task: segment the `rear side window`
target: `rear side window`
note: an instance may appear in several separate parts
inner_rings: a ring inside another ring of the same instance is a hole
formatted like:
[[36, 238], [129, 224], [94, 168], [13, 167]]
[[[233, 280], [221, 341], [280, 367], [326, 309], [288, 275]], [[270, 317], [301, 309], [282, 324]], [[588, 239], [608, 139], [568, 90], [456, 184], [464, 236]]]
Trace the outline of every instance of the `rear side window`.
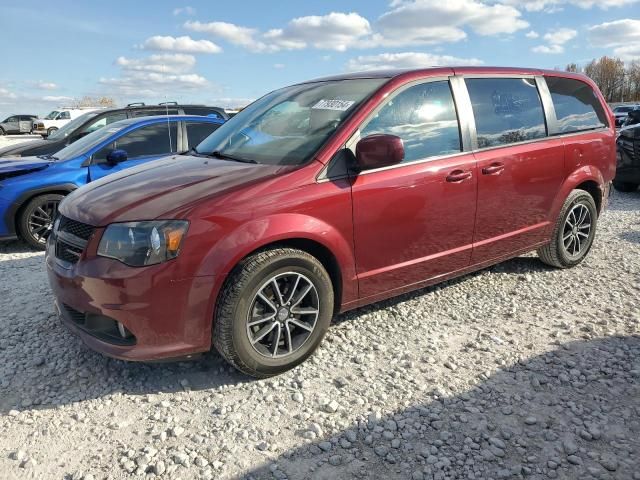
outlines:
[[223, 115], [222, 115], [217, 111], [207, 107], [183, 107], [184, 113], [186, 115], [190, 115], [207, 116], [213, 118], [224, 119]]
[[447, 81], [436, 81], [413, 86], [392, 97], [360, 131], [361, 138], [374, 134], [389, 134], [398, 136], [403, 140], [405, 151], [404, 163], [427, 158], [461, 152], [461, 145], [458, 121], [451, 91]]
[[189, 146], [194, 147], [200, 143], [218, 128], [221, 124], [199, 122], [187, 121], [186, 124]]
[[70, 119], [70, 114], [68, 111], [64, 111], [59, 113], [58, 119], [62, 119], [67, 120], [65, 119]]
[[569, 133], [599, 128], [608, 126], [607, 116], [603, 107], [595, 93], [589, 85], [578, 80], [559, 77], [545, 77], [552, 98], [558, 122], [558, 134]]
[[538, 91], [534, 80], [527, 78], [480, 78], [478, 79], [465, 79], [473, 109], [477, 133], [478, 147], [484, 148], [504, 145], [546, 137], [546, 128], [544, 112]]

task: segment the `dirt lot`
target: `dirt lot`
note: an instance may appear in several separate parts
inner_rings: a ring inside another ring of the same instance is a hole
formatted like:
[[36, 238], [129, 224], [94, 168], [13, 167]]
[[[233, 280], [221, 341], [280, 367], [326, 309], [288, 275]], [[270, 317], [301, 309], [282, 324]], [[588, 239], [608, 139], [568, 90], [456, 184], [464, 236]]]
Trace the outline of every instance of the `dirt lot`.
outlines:
[[41, 255], [12, 242], [0, 246], [0, 478], [92, 479], [149, 478], [187, 479], [238, 478], [343, 479], [347, 478], [402, 479], [640, 479], [640, 192], [615, 195], [600, 224], [593, 251], [582, 265], [563, 272], [545, 267], [532, 254], [454, 281], [338, 317], [317, 354], [308, 363], [278, 378], [256, 381], [234, 372], [214, 353], [190, 363], [142, 365], [111, 360], [87, 350], [55, 319]]

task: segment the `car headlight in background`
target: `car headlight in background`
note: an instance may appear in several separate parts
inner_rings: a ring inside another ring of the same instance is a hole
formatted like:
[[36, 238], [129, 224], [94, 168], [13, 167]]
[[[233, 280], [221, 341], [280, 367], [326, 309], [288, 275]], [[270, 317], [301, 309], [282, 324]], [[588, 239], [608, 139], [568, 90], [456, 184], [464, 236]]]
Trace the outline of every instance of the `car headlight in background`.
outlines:
[[183, 239], [186, 234], [189, 225], [188, 221], [168, 220], [160, 220], [158, 221], [144, 221], [138, 222], [116, 223], [109, 225], [102, 236], [97, 253], [100, 256], [116, 259], [130, 266], [138, 267], [158, 264], [176, 258], [179, 254]]

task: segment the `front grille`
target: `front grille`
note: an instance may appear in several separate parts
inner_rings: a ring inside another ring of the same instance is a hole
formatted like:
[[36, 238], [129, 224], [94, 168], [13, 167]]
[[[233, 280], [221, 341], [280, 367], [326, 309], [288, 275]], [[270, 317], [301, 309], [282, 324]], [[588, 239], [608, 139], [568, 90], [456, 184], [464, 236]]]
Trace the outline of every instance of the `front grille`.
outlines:
[[94, 227], [68, 218], [61, 215], [57, 227], [53, 233], [53, 240], [55, 243], [55, 257], [63, 261], [74, 264], [78, 261], [95, 229]]
[[67, 232], [72, 234], [84, 240], [88, 241], [94, 230], [94, 227], [62, 216], [60, 218], [59, 231]]
[[83, 331], [103, 341], [116, 345], [127, 346], [134, 345], [137, 340], [133, 333], [127, 329], [124, 325], [120, 324], [115, 320], [109, 317], [100, 314], [84, 313], [77, 310], [66, 304], [62, 304], [63, 311], [63, 316], [69, 319], [78, 327]]

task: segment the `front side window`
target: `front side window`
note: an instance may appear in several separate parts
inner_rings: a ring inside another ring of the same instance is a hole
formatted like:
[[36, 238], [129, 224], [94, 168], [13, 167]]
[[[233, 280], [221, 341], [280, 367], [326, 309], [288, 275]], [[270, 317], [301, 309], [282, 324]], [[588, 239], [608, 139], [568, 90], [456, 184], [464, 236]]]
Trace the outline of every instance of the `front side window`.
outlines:
[[461, 145], [459, 127], [453, 98], [448, 81], [436, 81], [412, 86], [391, 98], [360, 131], [361, 138], [374, 134], [388, 134], [400, 137], [403, 141], [405, 152], [404, 162], [409, 162], [431, 157], [461, 152]]
[[225, 123], [197, 147], [197, 153], [211, 155], [215, 152], [219, 155], [265, 164], [278, 165], [300, 165], [306, 163], [333, 134], [343, 121], [367, 98], [388, 79], [354, 79], [323, 81], [290, 86], [270, 93], [255, 102], [234, 117], [232, 121]]
[[169, 126], [167, 122], [155, 123], [157, 124], [148, 125], [127, 133], [113, 142], [101, 149], [93, 155], [93, 159], [98, 162], [106, 160], [107, 154], [113, 150], [126, 150], [128, 159], [134, 159], [139, 157], [159, 155], [174, 153], [177, 151], [177, 122], [170, 122]]
[[552, 98], [558, 123], [558, 133], [562, 134], [594, 129], [608, 126], [607, 116], [603, 107], [592, 88], [587, 84], [578, 80], [559, 77], [545, 77]]
[[492, 147], [527, 141], [545, 137], [547, 133], [544, 113], [538, 91], [534, 80], [526, 78], [467, 78], [465, 81], [472, 105], [477, 133], [478, 148]]
[[49, 113], [45, 118], [45, 119], [50, 120], [52, 120], [56, 118], [60, 112], [55, 110]]

